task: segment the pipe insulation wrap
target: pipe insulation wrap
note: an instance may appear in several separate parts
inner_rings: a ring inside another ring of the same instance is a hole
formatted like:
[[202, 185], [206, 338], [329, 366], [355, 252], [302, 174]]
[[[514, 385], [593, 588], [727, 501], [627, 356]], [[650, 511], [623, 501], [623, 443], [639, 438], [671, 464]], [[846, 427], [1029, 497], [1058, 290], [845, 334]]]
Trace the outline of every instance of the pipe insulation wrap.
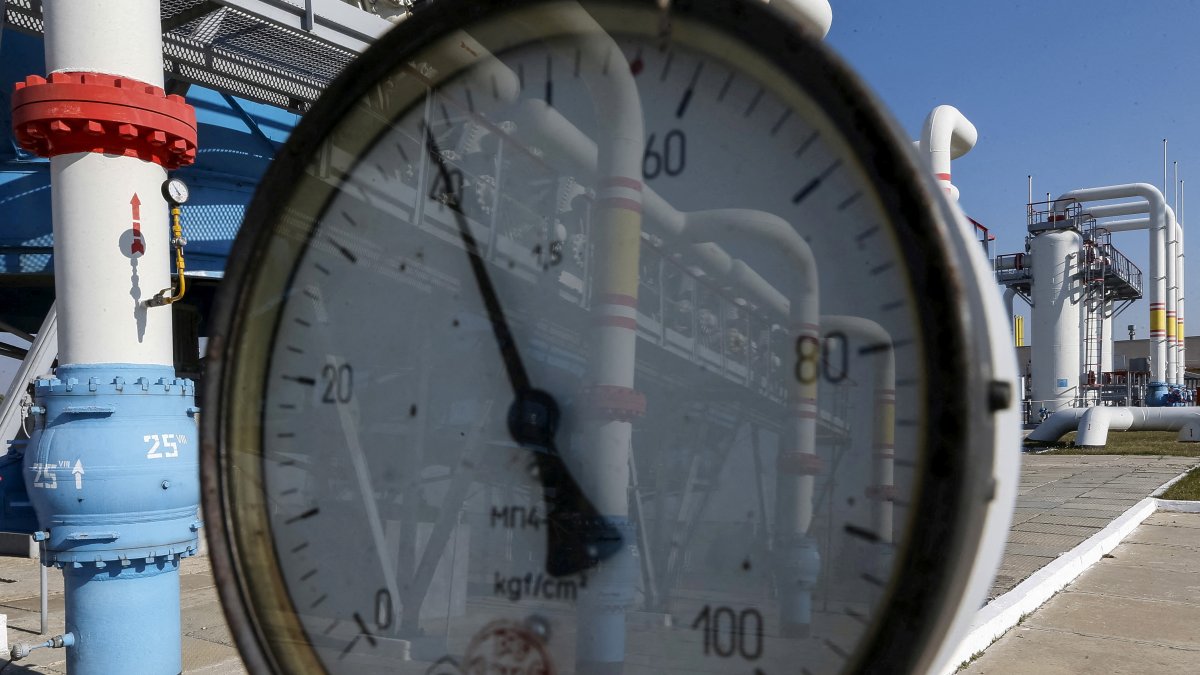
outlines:
[[[1075, 190], [1060, 195], [1054, 202], [1053, 209], [1056, 214], [1065, 214], [1069, 204], [1132, 198], [1140, 198], [1146, 201], [1153, 225], [1151, 229], [1150, 262], [1150, 324], [1152, 352], [1152, 385], [1164, 384], [1169, 374], [1167, 368], [1168, 351], [1166, 331], [1166, 312], [1167, 282], [1164, 267], [1167, 263], [1167, 235], [1173, 215], [1160, 191], [1152, 185], [1145, 183], [1134, 183]], [[1152, 386], [1150, 391], [1159, 392], [1159, 388]], [[1157, 404], [1158, 400], [1152, 399], [1151, 404]]]
[[48, 72], [95, 72], [132, 78], [161, 88], [164, 84], [162, 29], [159, 0], [108, 0], [104, 2], [50, 1], [43, 3], [46, 67]]
[[1043, 406], [1052, 412], [1071, 405], [1077, 393], [1081, 369], [1080, 334], [1082, 293], [1077, 284], [1079, 256], [1082, 243], [1082, 236], [1072, 228], [1041, 233], [1030, 242], [1033, 258], [1032, 296], [1033, 300], [1032, 341], [1032, 397], [1035, 406]]
[[51, 212], [55, 251], [55, 285], [72, 292], [58, 294], [60, 364], [123, 363], [173, 365], [172, 311], [147, 307], [144, 302], [160, 290], [171, 286], [169, 212], [160, 190], [168, 174], [162, 166], [131, 157], [84, 153], [51, 157]]

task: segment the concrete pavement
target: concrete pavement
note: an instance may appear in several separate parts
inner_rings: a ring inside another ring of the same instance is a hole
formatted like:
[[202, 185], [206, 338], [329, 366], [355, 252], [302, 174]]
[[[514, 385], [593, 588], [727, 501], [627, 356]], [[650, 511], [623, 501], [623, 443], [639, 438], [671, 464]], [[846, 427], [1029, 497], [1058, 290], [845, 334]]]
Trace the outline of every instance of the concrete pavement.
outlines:
[[962, 672], [969, 674], [1044, 675], [1095, 673], [1200, 673], [1200, 514], [1157, 512], [1142, 523], [1120, 546], [991, 646]]
[[[1081, 543], [1164, 483], [1198, 462], [1195, 458], [1166, 457], [1026, 455], [1023, 460], [1017, 508], [1001, 568], [992, 589], [993, 598], [1003, 594], [1062, 553]], [[206, 556], [185, 561], [181, 569], [184, 673], [245, 673], [223, 617]], [[7, 613], [10, 642], [39, 640], [38, 589], [38, 566], [35, 560], [0, 557], [0, 613]], [[1176, 544], [1139, 543], [1137, 537], [1175, 538], [1178, 530], [1141, 530], [1128, 540], [1151, 548], [1135, 548], [1102, 562], [1112, 568], [1115, 559], [1136, 570], [1154, 546], [1166, 547], [1169, 558], [1146, 562], [1145, 571], [1131, 573], [1139, 578], [1161, 569], [1175, 575], [1193, 572], [1200, 578], [1200, 564], [1191, 561], [1200, 550], [1200, 518], [1187, 534], [1196, 536], [1196, 541], [1176, 550]], [[66, 673], [63, 650], [41, 649], [4, 670], [4, 675], [19, 673]], [[62, 576], [57, 570], [50, 570], [50, 636], [63, 632]], [[994, 669], [969, 672], [1058, 672], [1043, 670], [1016, 671], [988, 665], [996, 643], [976, 665]], [[1101, 633], [1063, 637], [1063, 642], [1084, 645], [1103, 638]], [[1200, 653], [1190, 653], [1197, 667], [1186, 672], [1200, 672]], [[1153, 647], [1135, 641], [1130, 654]], [[1130, 621], [1148, 622], [1142, 614], [1132, 614]], [[1111, 576], [1106, 583], [1119, 585], [1122, 581]], [[1111, 598], [1125, 598], [1113, 587]], [[1019, 629], [1028, 630], [1032, 625], [1028, 619]], [[1194, 589], [1193, 598], [1200, 598], [1200, 589]], [[1200, 619], [1200, 604], [1193, 609]], [[1163, 665], [1161, 672], [1176, 672]], [[1159, 524], [1163, 528], [1185, 526]]]

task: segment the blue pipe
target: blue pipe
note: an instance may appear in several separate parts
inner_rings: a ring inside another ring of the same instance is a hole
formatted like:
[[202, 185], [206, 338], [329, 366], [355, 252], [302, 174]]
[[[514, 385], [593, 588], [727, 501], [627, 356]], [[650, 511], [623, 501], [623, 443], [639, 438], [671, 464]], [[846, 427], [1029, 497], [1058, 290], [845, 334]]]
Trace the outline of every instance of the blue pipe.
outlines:
[[609, 516], [604, 518], [606, 524], [620, 532], [623, 543], [618, 551], [598, 564], [594, 569], [583, 573], [579, 600], [576, 645], [576, 672], [580, 675], [621, 675], [625, 660], [626, 612], [633, 604], [635, 586], [639, 572], [638, 564], [633, 554], [632, 542], [636, 541], [635, 525], [625, 516]]
[[199, 472], [193, 382], [175, 377], [172, 367], [129, 364], [61, 365], [56, 377], [36, 380], [32, 410], [35, 427], [24, 456], [25, 481], [47, 549], [41, 563], [62, 568], [65, 581], [66, 624], [76, 643], [67, 650], [68, 671], [73, 675], [176, 673], [182, 671], [178, 572], [181, 559], [196, 554], [198, 543]]

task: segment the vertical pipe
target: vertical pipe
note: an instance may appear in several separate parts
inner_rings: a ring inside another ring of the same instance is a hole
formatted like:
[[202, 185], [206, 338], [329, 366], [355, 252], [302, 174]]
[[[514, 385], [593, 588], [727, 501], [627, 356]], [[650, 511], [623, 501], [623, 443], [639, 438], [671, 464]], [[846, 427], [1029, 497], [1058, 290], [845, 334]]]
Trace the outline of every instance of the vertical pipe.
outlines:
[[[194, 114], [182, 99], [164, 93], [159, 0], [111, 0], [100, 4], [47, 0], [43, 4], [47, 80], [33, 75], [18, 86], [12, 98], [14, 127], [19, 143], [50, 159], [51, 199], [57, 297], [59, 363], [55, 376], [35, 382], [35, 399], [44, 412], [37, 414], [25, 461], [26, 480], [40, 526], [47, 535], [41, 563], [63, 569], [66, 632], [73, 638], [65, 654], [70, 675], [176, 673], [182, 671], [178, 565], [197, 548], [199, 484], [193, 385], [173, 376], [172, 310], [145, 304], [158, 290], [170, 287], [168, 209], [160, 190], [170, 168], [191, 163], [195, 153]], [[71, 482], [74, 490], [49, 490], [35, 480], [34, 464], [73, 467], [61, 470], [56, 481]], [[94, 406], [110, 411], [101, 419], [71, 416], [68, 409]], [[56, 134], [54, 144], [39, 142], [47, 128]], [[148, 453], [138, 443], [157, 439]]]
[[581, 475], [581, 485], [601, 516], [629, 542], [595, 569], [578, 605], [579, 622], [576, 638], [576, 672], [585, 675], [612, 675], [622, 673], [625, 657], [626, 613], [633, 601], [638, 565], [633, 556], [635, 537], [629, 511], [630, 457], [632, 450], [632, 420], [645, 412], [644, 397], [634, 389], [638, 282], [643, 192], [641, 161], [644, 140], [643, 119], [638, 90], [628, 69], [606, 69], [607, 62], [624, 60], [618, 45], [585, 12], [563, 11], [562, 21], [580, 35], [582, 76], [594, 102], [600, 126], [595, 181], [597, 197], [593, 231], [597, 265], [594, 272], [591, 340], [595, 356], [589, 360], [588, 389], [582, 397], [581, 451], [572, 453]]
[[[172, 311], [148, 309], [143, 302], [159, 290], [170, 286], [168, 209], [159, 189], [167, 176], [165, 167], [133, 156], [80, 152], [51, 157], [51, 211], [55, 249], [55, 286], [71, 292], [58, 292], [60, 364], [104, 363], [172, 364]], [[51, 73], [82, 72], [103, 73], [132, 79], [161, 88], [163, 84], [162, 42], [158, 0], [122, 0], [110, 3], [85, 3], [51, 0], [44, 4], [46, 69]], [[139, 257], [129, 257], [118, 243], [130, 227], [145, 233], [145, 252]], [[136, 209], [139, 225], [132, 226]]]
[[1009, 287], [1004, 290], [1003, 299], [1006, 312], [1007, 321], [1010, 327], [1010, 331], [1014, 339], [1014, 345], [1018, 342], [1015, 324], [1014, 325], [1015, 307], [1015, 303], [1016, 289]]
[[1032, 332], [1033, 366], [1032, 397], [1035, 406], [1047, 408], [1051, 413], [1071, 405], [1077, 391], [1080, 377], [1080, 305], [1077, 286], [1078, 258], [1082, 242], [1080, 234], [1073, 228], [1039, 233], [1030, 244], [1033, 264], [1032, 299]]
[[42, 562], [45, 558], [46, 554], [45, 540], [39, 542], [39, 592], [40, 634], [45, 636], [48, 632], [48, 567]]
[[1178, 348], [1176, 338], [1176, 330], [1177, 326], [1176, 313], [1177, 294], [1176, 259], [1178, 251], [1177, 227], [1172, 217], [1167, 229], [1165, 264], [1166, 290], [1165, 316], [1166, 354], [1167, 358], [1166, 366], [1167, 384], [1172, 385], [1177, 385]]

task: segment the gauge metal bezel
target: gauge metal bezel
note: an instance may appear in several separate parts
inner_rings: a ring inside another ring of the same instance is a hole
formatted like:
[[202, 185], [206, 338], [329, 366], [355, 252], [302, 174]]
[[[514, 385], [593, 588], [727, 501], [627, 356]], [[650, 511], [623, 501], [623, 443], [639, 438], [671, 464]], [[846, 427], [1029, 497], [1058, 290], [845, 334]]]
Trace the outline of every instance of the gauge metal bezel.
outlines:
[[[910, 519], [903, 529], [896, 570], [873, 623], [848, 666], [851, 671], [915, 672], [930, 662], [938, 634], [945, 631], [965, 585], [971, 557], [982, 536], [980, 500], [973, 492], [990, 472], [994, 452], [978, 396], [957, 395], [956, 391], [984, 392], [986, 371], [974, 366], [982, 356], [968, 337], [981, 311], [966, 296], [950, 241], [957, 223], [901, 133], [861, 81], [813, 35], [804, 35], [764, 4], [753, 1], [725, 0], [675, 3], [663, 14], [653, 1], [623, 0], [582, 3], [596, 13], [633, 11], [659, 30], [669, 31], [672, 23], [690, 23], [723, 33], [781, 73], [819, 105], [859, 161], [887, 213], [895, 214], [896, 243], [907, 262], [917, 324], [927, 328], [919, 341], [929, 372], [924, 398], [923, 448]], [[229, 457], [232, 446], [249, 456], [262, 452], [261, 437], [253, 432], [268, 365], [260, 358], [273, 338], [245, 332], [251, 316], [279, 309], [256, 304], [262, 274], [288, 269], [287, 261], [270, 261], [268, 253], [282, 230], [281, 205], [288, 203], [322, 150], [322, 140], [348, 116], [380, 80], [445, 35], [505, 13], [559, 4], [558, 0], [518, 0], [491, 4], [474, 0], [439, 0], [390, 31], [342, 73], [297, 127], [260, 184], [233, 249], [213, 319], [208, 352], [206, 414], [202, 416], [202, 489], [210, 557], [227, 617], [246, 664], [252, 672], [324, 672], [295, 616], [279, 610], [291, 604], [282, 580], [262, 573], [277, 564], [264, 513], [238, 513], [238, 495], [253, 494], [262, 478]], [[296, 252], [304, 251], [303, 235], [294, 242]]]

